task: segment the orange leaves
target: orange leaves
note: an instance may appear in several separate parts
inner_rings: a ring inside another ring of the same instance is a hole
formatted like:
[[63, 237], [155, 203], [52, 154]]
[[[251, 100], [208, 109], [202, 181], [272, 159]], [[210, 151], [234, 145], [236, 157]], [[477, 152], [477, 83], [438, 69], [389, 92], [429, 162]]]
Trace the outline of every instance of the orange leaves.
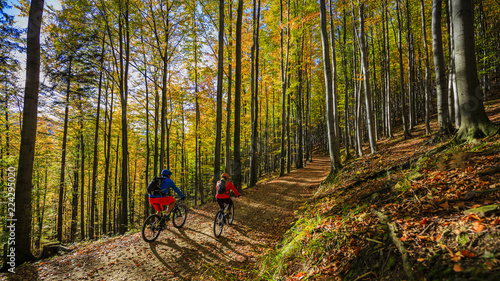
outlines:
[[[481, 219], [477, 214], [472, 213], [468, 215], [462, 220], [469, 221], [473, 221], [471, 229], [475, 232], [478, 233], [484, 230], [487, 227], [482, 223], [484, 220], [485, 219]], [[499, 220], [500, 222], [500, 219]]]
[[496, 225], [500, 225], [500, 217], [498, 218], [497, 218], [490, 223], [490, 227], [491, 225], [492, 227]]
[[293, 277], [295, 278], [299, 278], [299, 280], [303, 278], [306, 274], [302, 272], [300, 272]]
[[405, 235], [399, 238], [399, 240], [403, 242], [407, 241], [409, 237], [409, 235]]
[[351, 248], [354, 252], [354, 255], [358, 255], [359, 251], [360, 253], [361, 248], [356, 246], [351, 246]]
[[468, 251], [469, 250], [464, 250], [466, 251], [461, 251], [461, 254], [465, 257], [470, 257], [468, 258], [476, 257], [477, 255], [473, 253]]
[[459, 251], [455, 252], [450, 248], [447, 246], [443, 244], [441, 246], [446, 249], [448, 250], [448, 255], [449, 255], [451, 260], [455, 262], [457, 262], [461, 260], [463, 258], [472, 258], [477, 256], [477, 255], [467, 250]]
[[473, 221], [473, 226], [472, 228], [474, 231], [478, 233], [484, 230], [485, 228], [485, 226], [479, 221], [475, 221], [474, 223]]
[[458, 264], [455, 264], [453, 268], [454, 271], [457, 272], [462, 272], [463, 270], [462, 266]]

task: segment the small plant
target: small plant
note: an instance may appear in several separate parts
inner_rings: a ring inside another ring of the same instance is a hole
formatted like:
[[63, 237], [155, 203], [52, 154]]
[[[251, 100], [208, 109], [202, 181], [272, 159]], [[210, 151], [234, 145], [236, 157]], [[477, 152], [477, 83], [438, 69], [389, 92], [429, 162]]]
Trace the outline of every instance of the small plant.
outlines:
[[461, 246], [465, 246], [469, 241], [469, 238], [467, 234], [461, 234], [457, 236], [457, 241]]

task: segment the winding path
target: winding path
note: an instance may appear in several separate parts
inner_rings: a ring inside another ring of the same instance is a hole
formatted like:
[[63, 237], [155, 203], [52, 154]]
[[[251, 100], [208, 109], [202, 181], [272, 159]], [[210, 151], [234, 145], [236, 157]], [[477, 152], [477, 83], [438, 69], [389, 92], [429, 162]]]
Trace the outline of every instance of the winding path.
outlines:
[[187, 223], [180, 229], [170, 228], [161, 234], [156, 242], [149, 244], [143, 241], [139, 233], [97, 241], [81, 247], [66, 255], [42, 261], [20, 268], [12, 280], [188, 280], [215, 280], [228, 279], [229, 275], [236, 279], [250, 278], [255, 274], [256, 264], [259, 257], [274, 247], [280, 240], [294, 218], [294, 211], [309, 198], [329, 172], [329, 158], [316, 155], [306, 168], [295, 170], [285, 176], [261, 182], [253, 188], [245, 189], [241, 197], [233, 199], [235, 203], [235, 216], [234, 223], [223, 231], [221, 238], [217, 239], [213, 236], [213, 220], [217, 207], [214, 202], [189, 210]]

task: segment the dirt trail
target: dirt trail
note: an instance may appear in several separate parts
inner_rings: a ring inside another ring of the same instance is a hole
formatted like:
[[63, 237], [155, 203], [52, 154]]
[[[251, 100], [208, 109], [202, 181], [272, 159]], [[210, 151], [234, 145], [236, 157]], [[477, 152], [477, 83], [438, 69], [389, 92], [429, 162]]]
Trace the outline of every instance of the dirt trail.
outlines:
[[329, 173], [329, 158], [316, 156], [305, 168], [293, 171], [285, 176], [259, 183], [256, 187], [244, 190], [241, 197], [232, 199], [235, 203], [235, 216], [234, 223], [223, 231], [221, 238], [215, 239], [213, 233], [213, 219], [218, 207], [216, 203], [211, 203], [189, 210], [187, 223], [180, 229], [176, 229], [171, 226], [161, 234], [156, 242], [149, 244], [143, 241], [140, 233], [102, 240], [81, 247], [68, 254], [39, 262], [19, 268], [11, 280], [187, 280], [223, 280], [252, 278], [258, 257], [276, 245], [293, 220], [294, 211], [310, 197], [318, 185]]

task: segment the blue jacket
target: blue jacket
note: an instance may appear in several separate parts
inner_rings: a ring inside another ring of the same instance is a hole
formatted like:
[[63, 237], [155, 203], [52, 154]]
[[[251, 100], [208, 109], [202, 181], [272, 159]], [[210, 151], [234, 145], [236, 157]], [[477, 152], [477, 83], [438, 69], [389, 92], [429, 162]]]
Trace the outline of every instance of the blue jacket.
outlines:
[[[180, 198], [183, 198], [184, 196], [182, 193], [175, 184], [170, 178], [165, 178], [165, 179], [162, 183], [161, 187], [161, 191], [163, 191], [167, 195], [171, 187], [177, 194], [178, 194]], [[154, 198], [158, 198], [163, 197], [165, 196], [157, 195], [149, 195], [149, 197]]]

